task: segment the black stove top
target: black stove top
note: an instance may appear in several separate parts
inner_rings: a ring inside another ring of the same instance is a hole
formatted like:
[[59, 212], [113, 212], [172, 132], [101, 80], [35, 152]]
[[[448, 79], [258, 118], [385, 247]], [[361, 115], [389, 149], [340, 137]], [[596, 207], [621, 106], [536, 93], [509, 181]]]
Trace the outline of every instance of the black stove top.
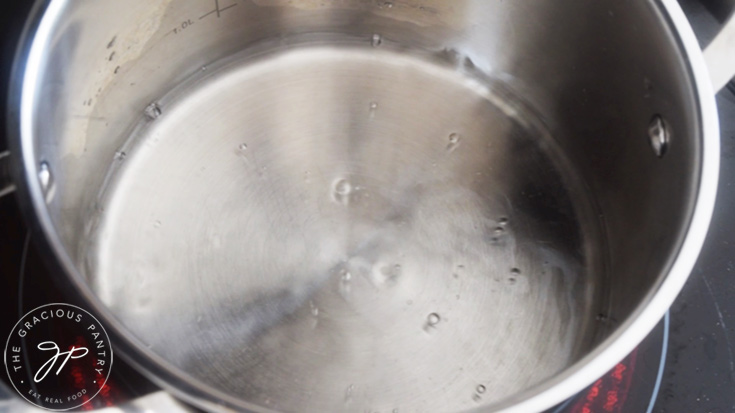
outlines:
[[[717, 96], [722, 132], [721, 170], [718, 198], [710, 231], [699, 260], [686, 286], [665, 317], [647, 338], [624, 360], [582, 392], [549, 411], [554, 413], [653, 412], [735, 412], [735, 207], [735, 82]], [[11, 196], [0, 199], [0, 310], [4, 316], [0, 318], [0, 335], [11, 330], [16, 320], [29, 310], [48, 303], [67, 301], [54, 284], [24, 224], [15, 199]], [[81, 407], [86, 409], [116, 406], [160, 389], [117, 357], [109, 380], [101, 393], [90, 403]], [[1, 16], [0, 27], [3, 31], [2, 58], [0, 66], [0, 93], [5, 95], [12, 50], [31, 2], [9, 2]], [[696, 0], [681, 0], [682, 5], [696, 27], [701, 41], [706, 42], [713, 32], [712, 26], [715, 21]], [[0, 131], [5, 130], [0, 116]], [[5, 144], [0, 138], [0, 152]], [[2, 379], [7, 383], [7, 376], [3, 374]], [[0, 410], [3, 405], [0, 393]]]

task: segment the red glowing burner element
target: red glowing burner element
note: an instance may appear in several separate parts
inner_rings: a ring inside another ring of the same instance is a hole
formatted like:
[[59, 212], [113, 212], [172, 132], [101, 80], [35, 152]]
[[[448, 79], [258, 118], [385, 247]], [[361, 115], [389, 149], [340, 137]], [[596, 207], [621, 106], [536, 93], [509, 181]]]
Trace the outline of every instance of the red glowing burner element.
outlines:
[[[96, 397], [89, 403], [89, 394], [82, 395], [82, 400], [86, 403], [79, 407], [79, 410], [89, 411], [105, 407], [111, 407], [115, 405], [115, 401], [119, 393], [116, 389], [115, 385], [108, 381], [100, 390]], [[91, 393], [94, 394], [101, 384], [105, 382], [105, 377], [98, 373], [93, 377], [84, 377], [78, 363], [81, 363], [81, 359], [76, 360], [70, 360], [70, 375], [72, 376], [75, 389], [80, 390], [85, 388], [92, 389]], [[67, 348], [68, 351], [73, 347], [79, 348], [84, 347], [88, 347], [85, 338], [80, 336], [75, 340], [74, 344]]]
[[622, 362], [616, 365], [609, 373], [598, 380], [589, 388], [585, 396], [575, 404], [573, 406], [570, 411], [573, 413], [622, 413], [625, 402], [630, 388], [638, 350], [636, 349]]

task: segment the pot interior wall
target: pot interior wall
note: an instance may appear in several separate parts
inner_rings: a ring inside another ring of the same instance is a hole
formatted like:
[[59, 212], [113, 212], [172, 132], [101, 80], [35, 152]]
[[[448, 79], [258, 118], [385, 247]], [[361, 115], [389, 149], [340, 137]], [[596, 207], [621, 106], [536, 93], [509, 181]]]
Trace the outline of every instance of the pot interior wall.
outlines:
[[[337, 1], [63, 1], [37, 76], [33, 148], [38, 163], [47, 162], [53, 178], [47, 195], [48, 210], [69, 256], [76, 261], [80, 276], [138, 339], [163, 356], [171, 366], [227, 393], [259, 405], [288, 410], [357, 407], [455, 410], [493, 403], [552, 377], [582, 357], [644, 303], [665, 275], [687, 229], [698, 184], [701, 137], [690, 75], [676, 39], [654, 1]], [[650, 144], [649, 125], [658, 114], [671, 137], [666, 153], [659, 158]]]

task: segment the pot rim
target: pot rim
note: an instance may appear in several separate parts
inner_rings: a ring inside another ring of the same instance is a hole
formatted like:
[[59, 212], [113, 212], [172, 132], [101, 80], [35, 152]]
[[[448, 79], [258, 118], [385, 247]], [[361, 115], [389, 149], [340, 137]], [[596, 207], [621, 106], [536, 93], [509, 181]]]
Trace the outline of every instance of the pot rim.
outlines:
[[[8, 105], [8, 134], [11, 151], [16, 154], [13, 165], [19, 202], [32, 231], [41, 237], [34, 237], [58, 278], [74, 286], [67, 291], [103, 320], [116, 352], [160, 386], [187, 401], [207, 409], [232, 408], [266, 412], [262, 407], [243, 401], [193, 379], [151, 351], [125, 328], [92, 292], [66, 252], [49, 215], [37, 176], [37, 164], [33, 144], [34, 103], [36, 99], [36, 78], [53, 28], [68, 0], [37, 0], [24, 29], [14, 62]], [[658, 284], [641, 302], [633, 313], [614, 332], [589, 353], [559, 374], [530, 389], [512, 396], [482, 410], [525, 413], [547, 409], [569, 398], [609, 371], [644, 339], [662, 318], [681, 290], [695, 264], [708, 230], [716, 198], [719, 169], [719, 123], [714, 93], [701, 49], [685, 15], [676, 0], [650, 0], [678, 43], [688, 69], [696, 103], [702, 145], [699, 182], [691, 219], [679, 251], [668, 270], [662, 270]]]
[[493, 407], [502, 412], [515, 412], [522, 413], [547, 409], [575, 395], [596, 379], [604, 375], [636, 348], [663, 318], [686, 282], [697, 260], [708, 231], [715, 203], [719, 176], [720, 146], [719, 120], [715, 95], [702, 51], [686, 16], [676, 0], [658, 0], [660, 16], [669, 26], [681, 49], [690, 74], [691, 84], [696, 100], [702, 147], [701, 152], [699, 183], [694, 207], [687, 230], [678, 253], [668, 270], [659, 275], [659, 283], [641, 302], [626, 320], [607, 338], [588, 354], [558, 375], [527, 391], [512, 397]]

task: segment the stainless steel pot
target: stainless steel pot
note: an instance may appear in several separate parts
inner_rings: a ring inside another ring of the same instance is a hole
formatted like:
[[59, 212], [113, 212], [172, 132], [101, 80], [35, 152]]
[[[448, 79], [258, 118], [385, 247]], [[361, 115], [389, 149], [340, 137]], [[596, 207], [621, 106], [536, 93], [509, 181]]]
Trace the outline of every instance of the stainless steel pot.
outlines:
[[706, 53], [712, 77], [682, 12], [674, 1], [563, 1], [183, 0], [75, 1], [39, 1], [18, 58], [10, 117], [13, 169], [21, 200], [60, 268], [60, 274], [111, 331], [118, 350], [164, 386], [203, 408], [263, 411], [539, 411], [579, 391], [633, 349], [663, 315], [687, 277], [704, 239], [714, 201], [718, 167], [718, 129], [711, 79], [719, 89], [735, 71], [732, 21]]

